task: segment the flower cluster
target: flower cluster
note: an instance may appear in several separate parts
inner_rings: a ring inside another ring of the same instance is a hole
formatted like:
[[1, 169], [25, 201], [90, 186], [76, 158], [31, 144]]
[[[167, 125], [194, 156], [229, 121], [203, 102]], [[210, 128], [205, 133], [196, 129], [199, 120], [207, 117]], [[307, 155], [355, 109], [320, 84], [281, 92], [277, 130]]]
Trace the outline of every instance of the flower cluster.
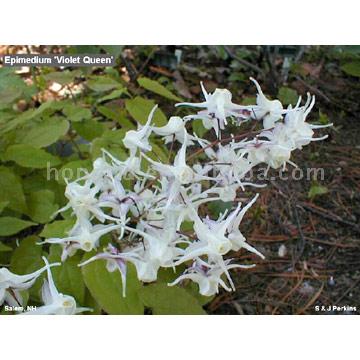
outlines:
[[[157, 127], [152, 124], [156, 106], [152, 110], [145, 124], [127, 132], [123, 140], [124, 147], [128, 149], [129, 157], [124, 161], [119, 160], [106, 150], [93, 164], [93, 170], [81, 178], [67, 184], [65, 195], [70, 202], [60, 211], [71, 209], [76, 219], [76, 223], [65, 238], [48, 238], [44, 243], [61, 244], [63, 249], [62, 261], [79, 250], [87, 252], [98, 250], [97, 254], [78, 266], [84, 266], [93, 261], [106, 260], [108, 272], [119, 271], [122, 278], [124, 294], [126, 297], [126, 271], [128, 262], [135, 266], [139, 280], [143, 282], [157, 281], [158, 271], [162, 268], [175, 268], [180, 265], [187, 268], [170, 286], [190, 280], [198, 284], [200, 294], [210, 296], [218, 293], [220, 287], [230, 292], [235, 288], [229, 272], [233, 268], [246, 269], [254, 264], [236, 264], [226, 256], [232, 251], [237, 251], [243, 248], [261, 258], [265, 257], [248, 243], [239, 228], [244, 215], [257, 199], [257, 194], [244, 205], [239, 202], [239, 194], [248, 186], [257, 187], [265, 185], [246, 182], [245, 177], [254, 166], [264, 162], [270, 168], [285, 167], [290, 162], [291, 152], [313, 142], [327, 137], [313, 138], [314, 130], [324, 126], [308, 124], [306, 119], [316, 100], [309, 95], [306, 104], [301, 106], [301, 97], [295, 107], [284, 108], [280, 101], [267, 99], [256, 81], [251, 79], [255, 84], [258, 92], [256, 104], [243, 106], [232, 103], [232, 95], [228, 89], [217, 89], [210, 95], [201, 83], [205, 101], [201, 103], [182, 103], [175, 105], [201, 108], [197, 114], [182, 117], [172, 116], [164, 127]], [[244, 121], [262, 121], [263, 129], [249, 134], [224, 135], [229, 123], [240, 126]], [[166, 144], [171, 143], [171, 150], [176, 148], [177, 152], [173, 157], [170, 151], [169, 162], [159, 161], [152, 151], [153, 138], [160, 136]], [[206, 204], [217, 200], [233, 202], [233, 210], [224, 212], [216, 219], [201, 216], [207, 208]], [[206, 129], [214, 129], [217, 140], [211, 142], [187, 131], [187, 124], [194, 119], [200, 119]], [[197, 154], [202, 154], [201, 163]], [[104, 249], [102, 239], [106, 239]]]

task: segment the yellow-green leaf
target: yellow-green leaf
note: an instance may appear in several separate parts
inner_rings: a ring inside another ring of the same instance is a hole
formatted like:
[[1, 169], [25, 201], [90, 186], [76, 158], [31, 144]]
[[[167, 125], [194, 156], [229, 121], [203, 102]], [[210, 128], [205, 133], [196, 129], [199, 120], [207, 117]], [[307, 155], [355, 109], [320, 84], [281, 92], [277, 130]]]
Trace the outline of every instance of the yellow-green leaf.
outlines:
[[9, 201], [1, 201], [0, 204], [0, 213], [4, 210], [9, 203]]
[[165, 87], [159, 83], [160, 82], [144, 77], [142, 77], [137, 80], [139, 85], [144, 88], [159, 95], [174, 101], [180, 102], [183, 100], [182, 99], [175, 95]]
[[[125, 101], [125, 105], [127, 110], [134, 119], [144, 126], [152, 109], [156, 104], [152, 101], [138, 96], [133, 99], [129, 99]], [[163, 126], [167, 124], [167, 119], [163, 112], [158, 108], [155, 112], [152, 123], [156, 126]]]
[[81, 75], [81, 71], [78, 70], [70, 71], [65, 70], [67, 71], [55, 71], [48, 74], [44, 76], [45, 80], [55, 82], [64, 85], [68, 84], [74, 81], [75, 78]]
[[42, 149], [39, 149], [30, 145], [24, 144], [11, 145], [6, 151], [5, 158], [9, 161], [14, 161], [19, 165], [24, 167], [33, 168], [44, 168], [58, 165], [62, 162], [60, 158], [49, 153]]
[[39, 148], [48, 146], [52, 144], [67, 133], [69, 129], [69, 122], [66, 120], [59, 117], [54, 117], [35, 124], [19, 141], [23, 144], [28, 144], [34, 147]]
[[[40, 269], [45, 265], [42, 259], [42, 247], [36, 243], [40, 241], [39, 237], [33, 236], [29, 236], [21, 241], [19, 246], [14, 250], [11, 260], [10, 265], [10, 270], [16, 274], [22, 275], [31, 273]], [[40, 301], [40, 291], [43, 281], [45, 274], [42, 274], [36, 281], [34, 285], [30, 289], [30, 293], [34, 299]]]
[[85, 139], [86, 140], [91, 141], [96, 138], [101, 136], [104, 132], [106, 130], [106, 126], [104, 125], [105, 124], [94, 119], [87, 119], [89, 120], [80, 121], [82, 122], [73, 123], [73, 127], [79, 135]]
[[45, 223], [50, 221], [52, 215], [58, 210], [59, 206], [54, 203], [55, 198], [55, 194], [49, 190], [41, 190], [34, 192], [30, 193], [28, 200], [28, 214], [32, 220], [38, 223]]
[[92, 114], [90, 110], [86, 108], [72, 104], [67, 104], [63, 109], [63, 113], [67, 118], [69, 120], [73, 122], [77, 122], [91, 118]]
[[13, 87], [9, 87], [0, 91], [0, 105], [6, 105], [11, 103], [21, 96], [23, 91], [21, 89]]
[[327, 187], [315, 184], [313, 184], [310, 189], [308, 193], [308, 198], [313, 199], [317, 196], [322, 195], [328, 193], [328, 189]]
[[98, 77], [94, 76], [86, 82], [86, 85], [92, 90], [96, 92], [103, 92], [115, 89], [122, 89], [123, 85], [117, 81], [111, 78], [102, 76], [98, 76]]
[[[77, 300], [78, 304], [83, 305], [85, 300], [85, 286], [82, 275], [81, 269], [78, 265], [81, 261], [81, 254], [76, 254], [73, 256], [68, 258], [63, 262], [61, 266], [52, 268], [52, 272], [55, 284], [57, 288], [61, 293], [73, 296]], [[61, 262], [61, 257], [62, 249], [60, 245], [54, 245], [56, 244], [50, 246], [50, 251], [48, 259], [50, 263]]]
[[44, 228], [39, 235], [40, 237], [47, 238], [60, 238], [68, 236], [68, 232], [74, 225], [75, 221], [72, 217], [72, 219], [60, 220], [58, 220], [48, 224], [46, 224]]
[[151, 284], [140, 289], [139, 294], [145, 306], [152, 309], [153, 314], [158, 315], [205, 315], [206, 313], [200, 305], [197, 299], [191, 295], [186, 290], [176, 286], [170, 287], [165, 284]]
[[36, 223], [19, 219], [20, 218], [5, 216], [7, 217], [0, 217], [0, 236], [6, 236], [13, 235], [31, 226], [36, 225]]
[[0, 167], [0, 201], [8, 202], [7, 207], [13, 210], [21, 212], [25, 212], [27, 207], [26, 208], [26, 203], [24, 194], [21, 182], [18, 176], [13, 173], [9, 168], [4, 167]]
[[[138, 292], [141, 287], [141, 283], [137, 279], [135, 268], [130, 264], [128, 264], [127, 273], [126, 297], [123, 297], [122, 292], [122, 285], [120, 272], [117, 270], [111, 273], [106, 269], [106, 260], [98, 260], [82, 267], [82, 271], [85, 283], [91, 294], [101, 307], [104, 310], [109, 314], [114, 315], [120, 315], [131, 314], [135, 315], [144, 313], [144, 307], [138, 295]], [[86, 253], [83, 259], [84, 261], [90, 258], [95, 253]]]

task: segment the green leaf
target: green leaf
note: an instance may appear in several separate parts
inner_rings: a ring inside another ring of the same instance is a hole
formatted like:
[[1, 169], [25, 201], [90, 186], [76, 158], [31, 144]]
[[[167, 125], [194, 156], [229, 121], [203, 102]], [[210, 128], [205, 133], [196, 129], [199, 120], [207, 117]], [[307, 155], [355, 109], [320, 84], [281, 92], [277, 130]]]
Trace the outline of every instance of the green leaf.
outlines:
[[122, 45], [101, 45], [101, 48], [105, 50], [107, 54], [114, 55], [112, 56], [118, 57], [121, 53], [124, 46]]
[[121, 88], [123, 89], [118, 89], [113, 91], [109, 94], [102, 97], [97, 100], [97, 103], [101, 103], [102, 102], [116, 99], [120, 98], [123, 94], [129, 95], [129, 94], [126, 88]]
[[55, 198], [54, 202], [62, 206], [65, 205], [66, 200], [64, 196], [65, 186], [59, 184], [57, 180], [59, 177], [59, 172], [57, 168], [50, 168], [42, 171], [34, 171], [30, 170], [28, 175], [22, 179], [24, 192], [27, 194], [38, 191], [43, 190], [49, 190], [55, 194]]
[[30, 145], [22, 144], [16, 144], [18, 145], [13, 145], [7, 148], [5, 155], [7, 161], [14, 161], [19, 165], [24, 167], [35, 168], [45, 168], [48, 166], [56, 166], [61, 163], [61, 159], [49, 153], [42, 149], [39, 149]]
[[50, 114], [56, 111], [57, 110], [61, 110], [63, 105], [63, 101], [54, 101], [50, 100], [43, 103], [31, 113], [30, 112], [26, 118], [28, 120], [41, 116], [39, 115], [44, 115], [44, 113], [50, 113]]
[[14, 73], [15, 69], [13, 68], [0, 68], [0, 107], [5, 107], [9, 105], [14, 101], [21, 96], [30, 97], [33, 93], [33, 87], [27, 85], [19, 75]]
[[69, 129], [69, 122], [66, 120], [58, 117], [54, 117], [38, 123], [28, 131], [25, 135], [20, 141], [21, 143], [26, 144], [32, 145], [34, 147], [39, 148], [48, 146], [52, 144], [67, 133]]
[[170, 287], [165, 284], [151, 284], [140, 289], [139, 294], [145, 306], [152, 309], [153, 314], [158, 315], [205, 315], [206, 313], [200, 305], [197, 299], [192, 296], [184, 289], [176, 286]]
[[0, 217], [0, 236], [6, 236], [13, 235], [31, 226], [36, 225], [36, 223], [19, 219], [15, 217], [11, 217], [7, 216], [5, 217]]
[[105, 116], [107, 118], [111, 120], [118, 121], [119, 117], [120, 117], [123, 110], [117, 106], [115, 107], [111, 107], [107, 105], [98, 105], [97, 107], [97, 111], [101, 114]]
[[144, 77], [142, 77], [137, 80], [139, 85], [144, 88], [159, 95], [174, 101], [180, 102], [183, 100], [175, 95], [165, 87], [159, 83], [160, 82]]
[[[106, 269], [106, 262], [103, 260], [98, 260], [82, 267], [82, 271], [85, 283], [91, 294], [102, 308], [104, 310], [109, 314], [114, 315], [120, 315], [131, 314], [135, 315], [144, 313], [144, 308], [137, 293], [141, 287], [141, 283], [137, 279], [135, 268], [130, 264], [128, 264], [127, 273], [126, 297], [122, 297], [122, 285], [120, 272], [117, 270], [111, 273]], [[95, 253], [87, 253], [83, 259], [84, 261], [90, 258]]]
[[74, 225], [75, 221], [73, 218], [72, 219], [60, 220], [55, 221], [52, 223], [46, 224], [44, 228], [39, 235], [40, 237], [47, 238], [62, 238], [68, 236], [68, 233]]
[[170, 283], [176, 280], [185, 271], [186, 267], [183, 263], [175, 268], [175, 270], [172, 268], [165, 268], [161, 267], [158, 272], [157, 281], [157, 283], [163, 283], [165, 284]]
[[[16, 274], [22, 275], [31, 273], [40, 269], [45, 265], [42, 259], [42, 247], [36, 243], [41, 239], [35, 236], [31, 236], [26, 238], [21, 241], [19, 246], [14, 250], [11, 260], [10, 265], [10, 270]], [[36, 281], [34, 285], [30, 289], [30, 293], [35, 300], [40, 300], [40, 289], [42, 285], [45, 274], [42, 274]]]
[[1, 201], [0, 204], [0, 213], [4, 210], [9, 203], [9, 201]]
[[231, 210], [233, 206], [233, 202], [225, 202], [221, 200], [217, 200], [215, 201], [209, 202], [207, 206], [211, 214], [214, 218], [217, 218], [227, 210], [229, 211]]
[[104, 105], [97, 106], [97, 110], [108, 119], [118, 122], [122, 127], [123, 128], [130, 129], [134, 129], [135, 127], [134, 123], [129, 119], [128, 119], [126, 110], [116, 105], [108, 104], [103, 106]]
[[[59, 292], [72, 296], [76, 299], [77, 303], [83, 305], [85, 300], [85, 290], [86, 290], [81, 271], [81, 269], [78, 265], [81, 261], [81, 254], [75, 254], [74, 256], [67, 258], [67, 260], [63, 262], [61, 266], [52, 268], [52, 272], [55, 284]], [[61, 262], [62, 249], [60, 245], [51, 245], [48, 259], [50, 263]]]
[[0, 91], [11, 87], [14, 88], [19, 88], [23, 90], [27, 88], [28, 87], [19, 75], [15, 73], [16, 68], [5, 68], [3, 66], [0, 70]]
[[13, 102], [22, 95], [22, 90], [18, 88], [9, 87], [11, 88], [7, 88], [0, 91], [0, 105], [7, 105], [12, 103]]
[[104, 125], [105, 124], [94, 119], [89, 119], [78, 123], [74, 123], [73, 126], [77, 133], [86, 140], [91, 141], [96, 138], [101, 136], [104, 132], [106, 130], [106, 126]]
[[28, 204], [28, 214], [32, 220], [38, 223], [45, 223], [49, 221], [51, 217], [58, 209], [58, 205], [54, 203], [55, 195], [52, 191], [48, 190], [41, 190], [32, 193], [29, 195]]
[[164, 163], [168, 163], [169, 156], [167, 148], [163, 146], [160, 146], [153, 141], [151, 141], [152, 151], [148, 154], [150, 158], [151, 158], [156, 161], [160, 161], [159, 160]]
[[102, 310], [98, 303], [96, 301], [92, 296], [88, 290], [89, 289], [85, 289], [85, 300], [83, 304], [82, 304], [83, 306], [91, 309], [93, 311], [85, 312], [84, 313], [84, 314], [99, 315], [103, 314], [102, 313]]
[[[127, 110], [133, 118], [143, 125], [145, 124], [152, 109], [156, 104], [152, 101], [138, 96], [132, 99], [125, 100], [125, 105]], [[152, 123], [156, 126], [163, 126], [167, 124], [167, 119], [163, 112], [158, 108], [155, 112]]]
[[4, 201], [8, 203], [7, 207], [13, 210], [21, 212], [25, 212], [27, 208], [25, 200], [25, 194], [24, 196], [22, 185], [18, 176], [17, 176], [9, 169], [4, 167], [0, 167], [0, 201]]
[[55, 82], [60, 84], [61, 85], [66, 85], [74, 81], [75, 78], [81, 76], [81, 71], [79, 70], [76, 70], [72, 71], [55, 71], [48, 74], [44, 76], [45, 80]]
[[203, 306], [211, 302], [215, 297], [215, 295], [209, 296], [205, 296], [200, 294], [199, 291], [199, 285], [193, 282], [190, 282], [186, 285], [185, 290], [187, 291], [195, 298], [196, 298], [200, 305]]
[[342, 67], [341, 65], [341, 70], [345, 72], [346, 74], [357, 77], [360, 77], [360, 61], [355, 61], [343, 65]]
[[2, 127], [0, 131], [1, 134], [4, 134], [22, 125], [29, 123], [30, 120], [40, 117], [43, 113], [48, 112], [54, 112], [61, 102], [49, 101], [41, 105], [36, 109], [30, 109], [22, 113], [10, 121], [7, 121]]
[[287, 105], [292, 104], [296, 104], [297, 100], [298, 100], [298, 96], [297, 92], [293, 89], [286, 87], [282, 87], [279, 89], [278, 96], [279, 100], [284, 104]]
[[196, 119], [191, 122], [192, 124], [192, 128], [194, 133], [201, 138], [202, 138], [209, 129], [207, 129], [204, 127], [201, 119]]
[[68, 104], [67, 106], [63, 108], [63, 113], [68, 119], [69, 120], [73, 122], [78, 122], [83, 120], [90, 119], [92, 115], [91, 111], [89, 109], [79, 106], [71, 104]]
[[92, 90], [96, 92], [103, 92], [115, 89], [122, 89], [123, 85], [117, 81], [111, 78], [103, 76], [94, 76], [86, 82], [86, 85]]
[[327, 187], [315, 184], [313, 184], [310, 189], [308, 193], [308, 197], [309, 199], [313, 199], [317, 196], [322, 195], [328, 193], [328, 189]]
[[0, 252], [8, 252], [13, 250], [12, 247], [9, 246], [4, 244], [1, 241], [0, 243]]

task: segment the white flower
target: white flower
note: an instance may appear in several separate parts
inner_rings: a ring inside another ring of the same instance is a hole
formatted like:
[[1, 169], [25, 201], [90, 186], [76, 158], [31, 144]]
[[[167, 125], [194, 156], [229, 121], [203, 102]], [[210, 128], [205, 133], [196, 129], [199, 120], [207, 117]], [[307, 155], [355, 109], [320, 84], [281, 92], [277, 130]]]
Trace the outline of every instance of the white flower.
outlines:
[[23, 300], [20, 292], [23, 290], [29, 289], [35, 282], [40, 275], [49, 268], [53, 266], [58, 266], [62, 264], [58, 263], [54, 263], [50, 265], [47, 262], [44, 267], [32, 273], [24, 275], [18, 275], [11, 272], [6, 268], [0, 268], [0, 306], [5, 302], [11, 306], [23, 306]]
[[230, 260], [224, 261], [225, 269], [217, 264], [210, 265], [204, 261], [200, 259], [196, 259], [192, 266], [185, 271], [184, 274], [179, 277], [173, 282], [167, 285], [173, 286], [187, 279], [191, 280], [199, 285], [199, 291], [201, 295], [206, 296], [213, 296], [219, 292], [219, 286], [220, 286], [227, 291], [235, 290], [233, 286], [229, 287], [221, 277], [225, 272], [231, 269], [238, 268], [250, 268], [254, 265], [242, 265], [230, 264]]
[[152, 129], [150, 124], [152, 120], [154, 114], [157, 108], [157, 105], [155, 105], [149, 114], [148, 119], [145, 125], [136, 131], [132, 130], [127, 131], [124, 139], [123, 140], [124, 146], [130, 150], [130, 156], [136, 154], [138, 148], [143, 151], [151, 151], [152, 148], [150, 144], [148, 139], [151, 133]]
[[169, 180], [166, 197], [167, 197], [167, 207], [179, 196], [182, 186], [198, 181], [205, 179], [212, 179], [195, 173], [191, 167], [187, 165], [186, 160], [186, 150], [188, 145], [187, 136], [186, 130], [184, 128], [184, 141], [180, 150], [176, 156], [173, 165], [168, 165], [157, 162], [143, 155], [152, 165], [152, 168], [157, 171], [163, 176], [168, 178]]
[[303, 146], [308, 144], [312, 141], [324, 140], [328, 135], [318, 138], [313, 138], [314, 133], [313, 129], [316, 129], [331, 126], [333, 124], [323, 125], [313, 125], [305, 122], [308, 115], [315, 103], [315, 98], [308, 96], [308, 100], [304, 106], [299, 107], [299, 101], [294, 110], [290, 107], [285, 117], [285, 123], [279, 122], [275, 124], [274, 128], [262, 132], [259, 136], [260, 137], [269, 139], [266, 141], [257, 139], [245, 145], [248, 156], [248, 160], [255, 165], [262, 162], [267, 163], [269, 167], [276, 169], [289, 163], [296, 166], [290, 159], [292, 151], [296, 149], [302, 149]]
[[164, 136], [172, 135], [178, 133], [183, 133], [184, 127], [184, 123], [183, 119], [177, 116], [172, 116], [174, 117], [171, 117], [166, 125], [162, 127], [154, 127], [152, 128], [153, 132], [157, 134], [157, 135]]
[[217, 137], [219, 137], [219, 131], [224, 129], [227, 124], [227, 117], [234, 117], [238, 119], [244, 119], [248, 118], [248, 114], [244, 115], [243, 111], [248, 109], [249, 107], [237, 105], [232, 102], [232, 95], [230, 91], [226, 89], [216, 89], [213, 94], [207, 93], [201, 81], [201, 86], [205, 101], [201, 103], [179, 103], [174, 106], [188, 106], [202, 108], [206, 110], [199, 111], [197, 115], [188, 116], [184, 119], [202, 119], [205, 128], [214, 128]]
[[233, 201], [235, 200], [237, 195], [237, 191], [240, 186], [240, 185], [236, 183], [237, 184], [219, 186], [217, 187], [213, 187], [207, 190], [208, 193], [217, 194], [218, 194], [220, 200], [227, 202]]
[[282, 123], [277, 123], [272, 130], [262, 132], [259, 136], [265, 137], [271, 141], [262, 145], [263, 149], [259, 151], [265, 151], [266, 153], [264, 161], [266, 163], [271, 167], [275, 169], [285, 165], [286, 163], [290, 162], [291, 153], [294, 148], [294, 143], [292, 138], [288, 134], [286, 126]]
[[128, 158], [124, 162], [117, 159], [112, 155], [104, 149], [102, 149], [103, 154], [109, 157], [113, 163], [113, 169], [116, 173], [120, 179], [130, 174], [131, 175], [137, 178], [142, 177], [151, 179], [155, 177], [146, 173], [141, 170], [141, 159], [133, 154], [130, 154]]
[[270, 100], [266, 98], [262, 91], [260, 86], [256, 80], [252, 78], [249, 79], [254, 83], [258, 91], [257, 98], [257, 105], [252, 108], [251, 115], [254, 119], [259, 120], [263, 120], [263, 125], [264, 129], [268, 129], [273, 127], [278, 120], [282, 119], [282, 115], [284, 112], [283, 106], [279, 100]]
[[246, 174], [250, 171], [253, 165], [244, 156], [245, 153], [235, 151], [231, 143], [224, 146], [220, 144], [217, 152], [216, 153], [216, 159], [214, 162], [214, 169], [220, 174], [216, 177], [218, 181], [222, 181], [223, 185], [230, 185], [236, 182], [241, 186], [241, 181]]
[[96, 159], [93, 163], [93, 170], [81, 178], [78, 179], [74, 182], [78, 183], [84, 179], [86, 184], [96, 184], [98, 188], [104, 187], [110, 183], [110, 179], [112, 179], [114, 174], [114, 167], [106, 161], [105, 157], [101, 157]]
[[233, 219], [236, 215], [236, 211], [224, 220], [222, 216], [216, 221], [201, 220], [197, 213], [191, 204], [188, 202], [188, 206], [191, 210], [191, 214], [190, 216], [194, 223], [193, 227], [197, 238], [197, 241], [190, 243], [179, 260], [175, 262], [175, 266], [190, 260], [201, 256], [216, 257], [222, 256], [229, 252], [232, 248], [232, 243], [230, 239], [226, 237], [227, 229]]
[[306, 118], [312, 109], [315, 103], [315, 96], [311, 97], [308, 93], [308, 99], [305, 105], [301, 107], [296, 107], [291, 111], [287, 113], [284, 120], [286, 128], [286, 132], [288, 136], [294, 143], [294, 147], [301, 150], [303, 146], [308, 145], [312, 141], [317, 141], [326, 139], [328, 135], [318, 138], [313, 138], [314, 133], [313, 129], [325, 128], [333, 125], [334, 124], [320, 125], [315, 125], [306, 123]]
[[72, 296], [66, 295], [59, 293], [55, 285], [53, 280], [51, 271], [47, 260], [44, 256], [43, 259], [47, 266], [48, 280], [44, 280], [44, 284], [42, 288], [42, 299], [44, 303], [44, 306], [37, 307], [36, 310], [25, 312], [24, 315], [73, 315], [85, 311], [92, 311], [88, 308], [78, 308], [75, 300]]
[[42, 243], [62, 244], [64, 251], [62, 259], [63, 261], [69, 254], [71, 255], [78, 249], [89, 252], [98, 247], [100, 238], [104, 235], [115, 230], [121, 229], [124, 225], [120, 224], [116, 224], [102, 225], [103, 224], [92, 225], [90, 221], [83, 218], [78, 220], [74, 226], [69, 232], [69, 236], [64, 238], [51, 238], [47, 239]]
[[157, 280], [157, 273], [160, 267], [173, 267], [173, 260], [178, 254], [182, 252], [181, 249], [176, 247], [177, 241], [179, 237], [174, 226], [170, 226], [166, 221], [163, 228], [158, 229], [152, 226], [147, 226], [146, 230], [147, 232], [134, 228], [126, 227], [126, 230], [138, 235], [143, 239], [143, 243], [136, 249], [140, 259], [134, 258], [130, 260], [136, 267], [139, 280], [146, 282], [151, 282]]
[[76, 216], [76, 217], [89, 219], [91, 216], [95, 216], [100, 222], [104, 222], [106, 220], [113, 220], [115, 219], [105, 213], [102, 208], [110, 205], [108, 204], [102, 204], [99, 200], [97, 196], [102, 189], [103, 188], [113, 188], [113, 183], [111, 186], [111, 177], [108, 178], [104, 175], [101, 182], [93, 183], [90, 179], [85, 182], [84, 185], [80, 185], [77, 180], [66, 185], [65, 195], [69, 201], [66, 206], [57, 211], [57, 213], [63, 212], [71, 208]]
[[198, 196], [190, 196], [185, 194], [185, 192], [181, 192], [184, 197], [188, 196], [192, 205], [192, 208], [183, 202], [183, 200], [176, 202], [172, 202], [171, 207], [163, 206], [159, 206], [158, 210], [166, 213], [167, 216], [172, 216], [175, 220], [176, 226], [176, 230], [180, 230], [181, 224], [185, 221], [192, 221], [192, 209], [193, 207], [197, 212], [200, 205], [213, 201], [220, 200], [222, 199], [219, 197], [208, 197], [208, 194], [202, 193], [200, 197]]
[[113, 246], [109, 245], [106, 251], [94, 256], [78, 266], [83, 266], [93, 261], [101, 259], [107, 260], [107, 267], [108, 271], [112, 272], [118, 269], [121, 273], [123, 288], [123, 296], [125, 296], [126, 280], [126, 262], [130, 262], [135, 265], [137, 272], [138, 279], [144, 282], [151, 282], [156, 281], [158, 271], [160, 267], [170, 267], [173, 265], [172, 260], [182, 251], [176, 245], [179, 238], [174, 226], [170, 226], [173, 222], [168, 216], [164, 223], [164, 228], [159, 228], [145, 224], [140, 224], [146, 227], [145, 231], [125, 226], [126, 230], [141, 237], [143, 241], [137, 246], [132, 248], [128, 248], [121, 252]]
[[176, 156], [173, 165], [166, 165], [155, 161], [147, 157], [146, 158], [153, 166], [155, 170], [160, 172], [162, 175], [174, 178], [181, 184], [188, 184], [192, 182], [194, 178], [194, 173], [192, 169], [186, 163], [186, 150], [188, 145], [187, 138], [187, 134], [185, 129], [183, 129], [184, 135], [184, 141], [180, 150]]
[[232, 250], [237, 251], [243, 248], [257, 255], [263, 259], [266, 258], [262, 254], [253, 247], [249, 245], [246, 241], [246, 239], [241, 232], [239, 228], [241, 222], [243, 217], [249, 208], [254, 204], [258, 197], [258, 193], [247, 205], [240, 210], [240, 208], [234, 211], [236, 215], [230, 223], [228, 227], [228, 237], [232, 243]]
[[[164, 138], [165, 144], [169, 143], [176, 140], [183, 144], [185, 139], [184, 134], [185, 127], [185, 123], [183, 119], [177, 116], [171, 117], [166, 125], [162, 127], [152, 127], [152, 131], [158, 135], [162, 136]], [[196, 138], [187, 134], [187, 139], [188, 145], [194, 145], [193, 141]]]

